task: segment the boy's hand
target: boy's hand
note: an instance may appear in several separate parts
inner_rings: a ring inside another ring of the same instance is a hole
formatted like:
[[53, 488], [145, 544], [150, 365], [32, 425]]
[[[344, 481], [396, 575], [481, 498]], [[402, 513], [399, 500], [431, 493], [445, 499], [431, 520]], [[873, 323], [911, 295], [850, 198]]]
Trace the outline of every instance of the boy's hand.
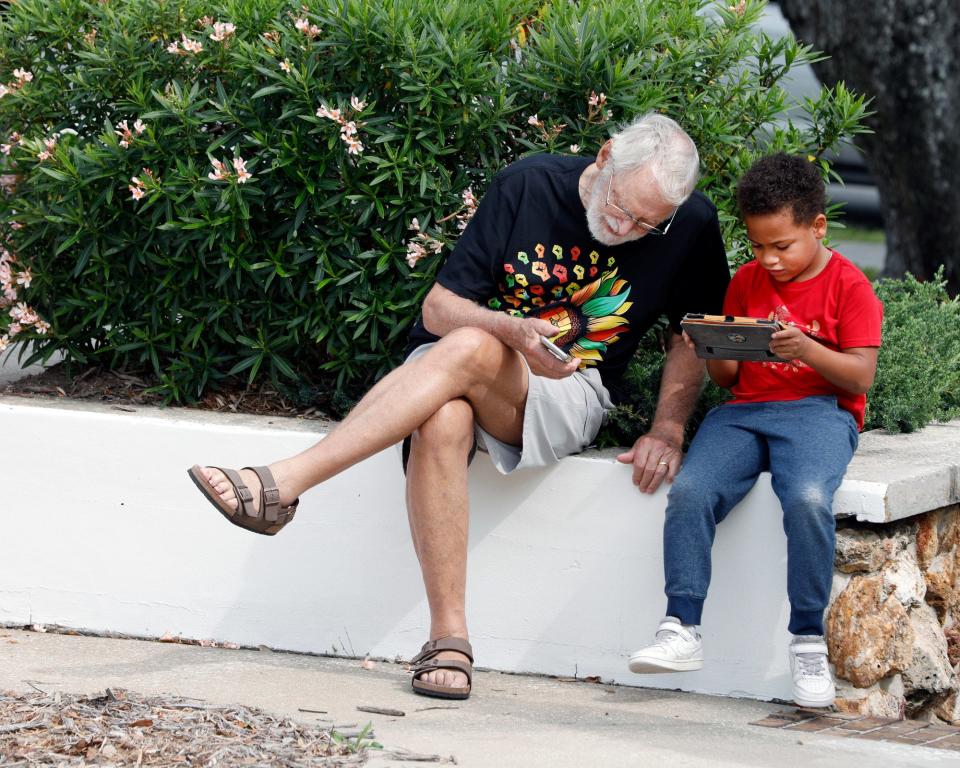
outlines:
[[686, 331], [682, 331], [682, 339], [686, 346], [692, 350], [696, 351], [696, 346], [692, 338], [688, 335]]
[[814, 341], [791, 322], [784, 329], [773, 334], [769, 346], [770, 350], [779, 357], [788, 360], [802, 360]]

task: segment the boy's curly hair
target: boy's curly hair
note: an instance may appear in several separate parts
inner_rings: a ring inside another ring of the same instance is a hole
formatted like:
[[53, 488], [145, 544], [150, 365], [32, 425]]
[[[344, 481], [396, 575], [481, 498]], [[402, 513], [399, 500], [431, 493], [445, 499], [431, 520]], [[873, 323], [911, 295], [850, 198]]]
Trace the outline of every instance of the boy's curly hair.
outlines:
[[815, 164], [800, 156], [779, 153], [758, 159], [740, 179], [736, 188], [736, 197], [741, 216], [770, 214], [788, 208], [792, 211], [794, 223], [801, 224], [809, 223], [819, 214], [825, 213], [826, 203], [826, 189], [822, 178]]

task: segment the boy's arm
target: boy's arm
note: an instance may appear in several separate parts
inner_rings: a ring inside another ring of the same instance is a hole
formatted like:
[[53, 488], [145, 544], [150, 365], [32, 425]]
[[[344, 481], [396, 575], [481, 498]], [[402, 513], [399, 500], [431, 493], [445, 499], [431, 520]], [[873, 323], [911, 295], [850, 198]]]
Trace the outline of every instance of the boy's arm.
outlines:
[[[707, 371], [712, 381], [719, 387], [730, 389], [735, 385], [738, 379], [739, 371], [739, 361], [734, 360], [712, 359], [707, 359], [706, 362]], [[695, 344], [685, 331], [683, 334], [683, 341], [689, 349], [695, 351]]]
[[878, 354], [878, 347], [862, 347], [850, 348], [839, 351], [831, 350], [805, 334], [795, 326], [790, 326], [773, 334], [770, 349], [780, 357], [790, 360], [799, 360], [807, 364], [832, 384], [854, 394], [865, 394], [872, 384], [875, 376]]
[[739, 374], [739, 361], [735, 360], [713, 359], [707, 359], [707, 370], [711, 379], [718, 387], [730, 389], [736, 384]]

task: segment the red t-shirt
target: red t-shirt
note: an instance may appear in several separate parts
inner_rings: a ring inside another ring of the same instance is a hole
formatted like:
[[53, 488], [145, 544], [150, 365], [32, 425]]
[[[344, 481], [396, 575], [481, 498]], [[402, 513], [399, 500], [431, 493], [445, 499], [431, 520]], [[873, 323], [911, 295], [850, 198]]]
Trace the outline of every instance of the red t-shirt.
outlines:
[[[742, 266], [733, 277], [725, 297], [724, 314], [758, 318], [777, 319], [784, 323], [792, 322], [818, 342], [833, 350], [880, 346], [883, 308], [870, 283], [861, 270], [834, 250], [825, 268], [813, 278], [802, 282], [778, 283], [755, 261]], [[807, 365], [797, 360], [789, 363], [740, 361], [738, 380], [732, 389], [735, 403], [796, 400], [815, 395], [836, 395], [840, 406], [851, 412], [862, 430], [866, 400], [865, 394], [854, 394], [836, 387]]]

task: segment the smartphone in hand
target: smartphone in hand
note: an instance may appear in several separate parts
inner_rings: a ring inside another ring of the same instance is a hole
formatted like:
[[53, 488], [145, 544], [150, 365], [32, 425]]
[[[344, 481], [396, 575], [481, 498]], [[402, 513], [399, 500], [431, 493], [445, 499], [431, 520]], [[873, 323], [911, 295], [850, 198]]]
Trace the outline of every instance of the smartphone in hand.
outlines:
[[541, 336], [540, 339], [544, 347], [555, 357], [561, 362], [566, 363], [572, 362], [574, 358], [555, 344], [545, 337]]

